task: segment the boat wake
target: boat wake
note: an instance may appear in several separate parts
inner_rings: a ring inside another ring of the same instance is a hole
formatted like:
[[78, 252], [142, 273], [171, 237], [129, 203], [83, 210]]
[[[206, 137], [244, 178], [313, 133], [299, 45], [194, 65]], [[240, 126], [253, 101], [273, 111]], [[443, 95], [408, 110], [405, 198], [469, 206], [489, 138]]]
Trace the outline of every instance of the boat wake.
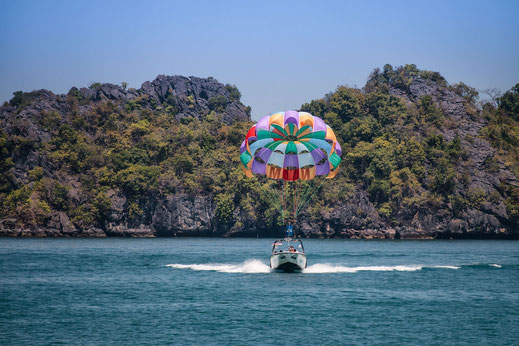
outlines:
[[383, 266], [364, 266], [350, 267], [337, 265], [327, 264], [314, 264], [305, 269], [303, 273], [354, 273], [362, 271], [418, 271], [424, 268], [431, 268], [454, 269], [461, 269], [457, 266], [429, 266], [407, 265]]
[[214, 271], [226, 273], [268, 273], [271, 271], [269, 266], [263, 262], [256, 259], [252, 259], [239, 264], [173, 264], [169, 264], [165, 266], [178, 269], [189, 269], [197, 271]]
[[[463, 266], [437, 265], [405, 265], [383, 266], [344, 266], [326, 263], [318, 263], [309, 266], [301, 272], [305, 274], [345, 273], [353, 273], [365, 271], [397, 271], [408, 272], [419, 271], [425, 269], [449, 269], [454, 270], [461, 269]], [[196, 271], [213, 271], [225, 273], [269, 273], [272, 271], [270, 267], [262, 261], [257, 259], [251, 259], [242, 263], [234, 264], [217, 263], [199, 264], [169, 264], [165, 266], [176, 269], [186, 269]], [[486, 264], [487, 267], [502, 268], [497, 264]]]

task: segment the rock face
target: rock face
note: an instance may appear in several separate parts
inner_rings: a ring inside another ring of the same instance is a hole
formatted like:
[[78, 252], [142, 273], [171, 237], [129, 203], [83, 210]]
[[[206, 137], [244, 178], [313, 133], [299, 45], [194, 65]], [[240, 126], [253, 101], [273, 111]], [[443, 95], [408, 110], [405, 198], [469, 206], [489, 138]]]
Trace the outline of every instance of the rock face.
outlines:
[[[468, 188], [459, 185], [454, 188], [463, 198], [469, 198], [468, 194], [472, 191], [477, 191], [487, 196], [500, 196], [499, 190], [502, 185], [510, 185], [519, 188], [519, 181], [500, 159], [495, 162], [497, 166], [490, 170], [487, 163], [494, 158], [496, 152], [489, 142], [482, 137], [480, 132], [486, 124], [484, 118], [477, 116], [478, 111], [471, 108], [460, 95], [442, 85], [417, 76], [410, 85], [407, 93], [394, 87], [389, 90], [391, 94], [402, 97], [409, 103], [415, 103], [425, 96], [430, 96], [434, 103], [438, 105], [446, 116], [442, 129], [442, 134], [446, 140], [451, 141], [456, 137], [461, 139], [461, 146], [469, 159], [463, 161], [457, 168], [457, 172], [464, 172], [470, 175], [470, 183]], [[411, 221], [399, 232], [401, 238], [416, 237], [416, 230], [426, 233], [429, 237], [472, 238], [486, 237], [493, 238], [517, 237], [514, 231], [518, 226], [508, 217], [503, 198], [496, 198], [492, 203], [488, 202], [483, 203], [479, 209], [470, 208], [464, 211], [456, 218], [446, 210], [447, 206], [439, 210], [432, 208], [428, 210], [419, 210], [411, 217], [406, 218]], [[402, 217], [406, 219], [405, 210], [402, 210]]]
[[[471, 178], [468, 188], [458, 182], [455, 188], [457, 194], [466, 199], [471, 190], [489, 196], [498, 196], [475, 207], [467, 208], [455, 214], [451, 204], [428, 204], [417, 207], [402, 207], [392, 221], [382, 217], [370, 200], [367, 190], [357, 185], [351, 193], [317, 220], [306, 214], [301, 215], [299, 230], [301, 236], [314, 238], [401, 239], [474, 238], [519, 239], [518, 222], [509, 216], [500, 191], [502, 184], [519, 188], [518, 180], [502, 161], [494, 160], [496, 150], [479, 134], [486, 125], [484, 118], [475, 115], [479, 110], [469, 108], [463, 98], [443, 85], [417, 76], [405, 89], [390, 87], [388, 92], [403, 99], [410, 106], [419, 102], [422, 97], [429, 96], [441, 109], [446, 119], [441, 127], [442, 133], [447, 142], [459, 137], [467, 158], [456, 168], [458, 172], [469, 174]], [[64, 175], [36, 149], [47, 144], [53, 138], [46, 128], [47, 121], [62, 122], [71, 121], [63, 115], [79, 112], [78, 118], [88, 117], [94, 108], [109, 101], [118, 107], [158, 110], [174, 116], [179, 121], [190, 118], [202, 119], [218, 114], [226, 125], [250, 120], [250, 110], [239, 101], [239, 92], [234, 87], [222, 84], [211, 78], [205, 78], [159, 75], [155, 80], [143, 83], [140, 89], [128, 89], [112, 84], [100, 84], [85, 88], [72, 88], [67, 95], [56, 95], [46, 90], [35, 91], [0, 108], [0, 124], [7, 135], [18, 138], [19, 142], [7, 155], [0, 153], [2, 160], [12, 159], [12, 164], [6, 175], [8, 182], [17, 189], [31, 182], [29, 171], [42, 166], [45, 176], [60, 182], [67, 187], [69, 197], [76, 202], [82, 198], [78, 192], [80, 188], [77, 177]], [[0, 236], [17, 237], [104, 237], [109, 236], [132, 237], [181, 236], [277, 236], [282, 233], [281, 227], [267, 227], [239, 206], [235, 206], [233, 218], [240, 221], [230, 226], [217, 220], [217, 203], [211, 194], [188, 194], [182, 191], [159, 193], [150, 197], [136, 216], [129, 217], [128, 207], [132, 200], [119, 190], [107, 190], [106, 194], [109, 204], [103, 225], [85, 226], [56, 207], [41, 225], [29, 227], [16, 217], [0, 218]], [[23, 138], [31, 138], [31, 144], [24, 143]], [[432, 168], [433, 162], [426, 162], [427, 169]], [[493, 162], [493, 168], [489, 169], [489, 162]]]
[[213, 235], [215, 230], [213, 222], [214, 210], [215, 208], [211, 200], [208, 196], [197, 196], [191, 197], [185, 194], [180, 194], [176, 195], [168, 195], [162, 203], [158, 203], [153, 213], [151, 226], [155, 231], [157, 235], [166, 236], [209, 236]]
[[[458, 182], [454, 189], [455, 193], [466, 199], [470, 198], [469, 194], [474, 191], [484, 196], [496, 196], [492, 200], [482, 203], [477, 207], [470, 207], [458, 214], [454, 213], [452, 205], [448, 203], [437, 205], [429, 204], [420, 208], [404, 207], [399, 209], [395, 220], [391, 221], [381, 217], [368, 198], [365, 190], [359, 189], [350, 197], [335, 207], [333, 211], [317, 221], [302, 220], [301, 231], [308, 237], [330, 237], [368, 239], [433, 239], [437, 238], [454, 239], [519, 239], [519, 221], [509, 216], [500, 190], [504, 184], [519, 189], [519, 182], [516, 177], [501, 160], [494, 160], [496, 151], [488, 141], [483, 138], [481, 131], [487, 124], [483, 117], [478, 116], [479, 110], [471, 108], [462, 97], [442, 84], [418, 76], [413, 78], [407, 88], [390, 87], [388, 93], [404, 99], [408, 106], [417, 105], [424, 96], [431, 97], [435, 105], [439, 106], [445, 117], [441, 129], [443, 137], [448, 141], [459, 138], [466, 157], [456, 168], [456, 172], [470, 176], [468, 187]], [[433, 169], [434, 165], [426, 160], [426, 169]], [[489, 169], [488, 164], [492, 161], [495, 166]]]
[[[0, 137], [0, 149], [9, 152], [0, 154], [0, 160], [13, 160], [5, 173], [7, 183], [16, 188], [33, 183], [28, 172], [37, 167], [43, 168], [43, 176], [58, 181], [68, 189], [68, 196], [75, 202], [80, 202], [79, 192], [81, 188], [77, 176], [62, 172], [38, 149], [52, 141], [52, 134], [48, 127], [57, 124], [70, 124], [74, 116], [80, 121], [92, 116], [98, 107], [109, 104], [116, 109], [131, 111], [136, 109], [169, 114], [179, 121], [195, 119], [203, 120], [207, 117], [219, 117], [224, 124], [250, 121], [250, 109], [238, 101], [241, 95], [236, 87], [222, 84], [213, 78], [206, 78], [159, 75], [156, 79], [143, 83], [140, 89], [131, 89], [108, 83], [103, 84], [95, 83], [87, 88], [73, 88], [65, 95], [57, 95], [47, 90], [40, 90], [27, 93], [19, 93], [9, 102], [0, 107], [0, 123], [3, 134], [20, 142], [20, 145], [5, 148]], [[2, 218], [0, 213], [0, 236], [65, 236], [86, 237], [123, 236], [133, 237], [214, 235], [217, 229], [214, 220], [214, 204], [211, 196], [161, 195], [150, 200], [141, 217], [130, 221], [126, 211], [129, 201], [124, 194], [111, 190], [107, 192], [111, 205], [105, 223], [101, 228], [83, 227], [62, 211], [53, 211], [46, 219], [43, 226], [28, 226], [19, 218]], [[94, 127], [87, 136], [94, 136], [97, 131]], [[3, 161], [0, 168], [4, 170]]]
[[333, 208], [331, 212], [325, 214], [323, 220], [313, 221], [308, 218], [302, 222], [301, 231], [306, 237], [318, 238], [325, 237], [358, 238], [394, 238], [391, 231], [386, 229], [387, 226], [383, 222], [375, 208], [369, 200], [366, 191], [360, 190], [356, 190], [349, 198]]
[[[206, 79], [194, 77], [171, 76], [159, 75], [154, 81], [143, 83], [139, 92], [150, 97], [158, 103], [167, 104], [169, 95], [174, 97], [178, 110], [177, 119], [181, 119], [187, 117], [193, 117], [200, 118], [209, 113], [212, 107], [211, 101], [221, 96], [226, 100], [232, 100], [231, 94], [229, 88], [225, 88], [222, 84], [211, 78]], [[223, 121], [228, 124], [237, 121], [245, 121], [250, 120], [250, 115], [244, 105], [238, 102], [224, 102], [223, 109]]]

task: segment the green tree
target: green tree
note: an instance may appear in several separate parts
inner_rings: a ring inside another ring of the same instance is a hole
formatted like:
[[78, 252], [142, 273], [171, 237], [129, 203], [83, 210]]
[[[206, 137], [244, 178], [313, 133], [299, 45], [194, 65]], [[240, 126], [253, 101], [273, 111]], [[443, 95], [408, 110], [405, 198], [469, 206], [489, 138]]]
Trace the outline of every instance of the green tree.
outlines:
[[449, 87], [453, 91], [464, 98], [466, 102], [470, 103], [474, 103], [478, 100], [479, 95], [478, 91], [474, 88], [469, 86], [462, 82], [460, 82]]
[[229, 194], [220, 194], [215, 197], [216, 203], [216, 208], [215, 213], [217, 218], [219, 222], [224, 223], [229, 223], [233, 221], [234, 204], [233, 200], [233, 196]]
[[241, 97], [241, 94], [237, 87], [234, 85], [227, 84], [226, 83], [225, 88], [229, 93], [230, 95], [229, 97], [231, 101], [239, 101]]
[[498, 101], [499, 105], [499, 109], [510, 115], [515, 120], [519, 121], [519, 83], [512, 88], [503, 95]]
[[229, 101], [225, 96], [221, 95], [211, 97], [208, 101], [208, 105], [210, 109], [215, 111], [220, 112], [224, 111], [225, 108], [229, 102]]
[[37, 190], [38, 190], [42, 198], [51, 206], [55, 209], [60, 210], [67, 210], [69, 206], [69, 188], [63, 185], [56, 180], [48, 178], [42, 178], [37, 186]]
[[116, 174], [115, 181], [116, 187], [120, 187], [129, 195], [133, 197], [138, 198], [148, 195], [156, 191], [158, 187], [158, 178], [160, 174], [160, 167], [152, 166], [133, 165]]
[[402, 99], [394, 96], [380, 93], [369, 93], [366, 98], [366, 104], [368, 111], [368, 113], [380, 122], [382, 126], [386, 126], [393, 123], [399, 119], [404, 119], [407, 115], [406, 107]]
[[309, 103], [306, 103], [301, 106], [301, 111], [307, 112], [315, 116], [321, 117], [322, 118], [324, 117], [324, 113], [326, 112], [328, 108], [323, 99], [318, 99], [320, 100], [313, 100]]
[[362, 107], [364, 99], [364, 94], [359, 90], [341, 86], [330, 96], [329, 106], [330, 110], [336, 113], [344, 123], [348, 121], [355, 117], [363, 115], [363, 111]]

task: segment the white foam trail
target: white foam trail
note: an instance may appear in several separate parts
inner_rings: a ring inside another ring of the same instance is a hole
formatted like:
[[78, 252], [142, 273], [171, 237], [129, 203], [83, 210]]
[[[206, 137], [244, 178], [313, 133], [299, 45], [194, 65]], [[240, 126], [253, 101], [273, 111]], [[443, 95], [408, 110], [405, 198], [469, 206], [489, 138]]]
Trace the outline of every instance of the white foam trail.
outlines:
[[452, 269], [459, 269], [462, 267], [456, 266], [451, 266], [443, 265], [445, 266], [438, 265], [440, 266], [429, 266], [429, 268], [435, 268]]
[[498, 264], [489, 264], [489, 266], [498, 268], [502, 268], [502, 266]]
[[383, 266], [368, 266], [348, 267], [336, 265], [326, 264], [314, 264], [305, 269], [303, 273], [355, 273], [361, 271], [418, 271], [424, 268], [431, 268], [454, 269], [459, 269], [462, 267], [454, 266], [429, 266], [407, 265]]
[[259, 260], [248, 260], [244, 262], [239, 264], [169, 264], [165, 266], [178, 269], [189, 269], [199, 271], [214, 271], [226, 273], [269, 273], [271, 268], [264, 263]]
[[305, 273], [353, 273], [361, 271], [415, 271], [423, 269], [421, 266], [408, 266], [404, 265], [388, 266], [367, 266], [349, 267], [327, 264], [315, 264], [310, 266], [303, 271]]
[[[333, 273], [354, 273], [362, 271], [418, 271], [424, 268], [457, 269], [462, 268], [458, 266], [430, 266], [408, 265], [382, 266], [363, 266], [351, 267], [322, 263], [317, 263], [303, 270], [303, 273], [308, 274]], [[178, 269], [186, 269], [198, 271], [213, 271], [225, 273], [267, 273], [271, 272], [270, 267], [260, 260], [252, 259], [239, 264], [225, 264], [221, 263], [207, 264], [169, 264], [165, 266]]]

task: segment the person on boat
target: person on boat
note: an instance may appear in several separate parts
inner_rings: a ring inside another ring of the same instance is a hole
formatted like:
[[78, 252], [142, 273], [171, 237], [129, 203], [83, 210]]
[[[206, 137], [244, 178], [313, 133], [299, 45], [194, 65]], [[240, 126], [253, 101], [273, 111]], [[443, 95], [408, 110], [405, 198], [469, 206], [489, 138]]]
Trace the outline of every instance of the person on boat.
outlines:
[[292, 246], [289, 247], [289, 252], [296, 252], [295, 248]]

